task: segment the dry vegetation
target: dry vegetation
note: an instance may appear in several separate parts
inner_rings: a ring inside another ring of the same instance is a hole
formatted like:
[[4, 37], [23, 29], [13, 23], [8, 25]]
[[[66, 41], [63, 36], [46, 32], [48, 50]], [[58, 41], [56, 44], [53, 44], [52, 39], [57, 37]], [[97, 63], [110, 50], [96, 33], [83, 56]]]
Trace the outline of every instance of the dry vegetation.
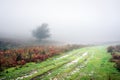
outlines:
[[82, 47], [84, 46], [78, 45], [67, 45], [63, 46], [37, 46], [22, 48], [14, 49], [0, 50], [0, 66], [1, 64], [0, 69], [1, 71], [5, 69], [10, 67], [14, 67], [18, 65], [22, 66], [23, 65], [29, 62], [40, 62], [46, 60], [46, 59], [51, 57], [62, 53], [63, 52], [78, 48]]
[[115, 66], [120, 72], [120, 45], [116, 45], [118, 46], [109, 46], [107, 49], [108, 52], [111, 53], [112, 57], [110, 60], [111, 62], [115, 62], [116, 63]]

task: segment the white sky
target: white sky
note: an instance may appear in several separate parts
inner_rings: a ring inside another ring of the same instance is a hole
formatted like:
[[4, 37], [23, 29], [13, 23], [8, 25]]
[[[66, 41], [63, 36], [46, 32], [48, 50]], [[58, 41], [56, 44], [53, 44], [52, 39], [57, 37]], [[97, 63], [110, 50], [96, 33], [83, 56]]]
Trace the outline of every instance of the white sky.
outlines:
[[25, 37], [30, 37], [31, 35], [31, 31], [44, 22], [49, 24], [50, 30], [51, 28], [52, 39], [54, 40], [79, 43], [84, 42], [92, 42], [111, 41], [120, 40], [120, 31], [119, 33], [120, 27], [120, 0], [0, 0], [0, 34], [6, 36], [11, 36], [11, 37], [15, 36], [20, 37], [20, 36]]

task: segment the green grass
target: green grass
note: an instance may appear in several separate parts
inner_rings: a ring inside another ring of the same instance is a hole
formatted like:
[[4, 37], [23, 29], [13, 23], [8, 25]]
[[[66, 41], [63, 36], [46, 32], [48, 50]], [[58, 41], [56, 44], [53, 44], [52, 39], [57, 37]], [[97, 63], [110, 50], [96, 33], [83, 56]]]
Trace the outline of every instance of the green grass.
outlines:
[[73, 75], [68, 79], [66, 80], [75, 80], [73, 79], [78, 80], [91, 80], [89, 79], [96, 80], [110, 80], [108, 79], [113, 80], [120, 80], [120, 76], [117, 75], [120, 75], [120, 73], [113, 67], [114, 63], [109, 62], [110, 57], [111, 59], [110, 53], [109, 55], [106, 51], [106, 48], [104, 47], [97, 47], [89, 49], [92, 50], [90, 51], [94, 53], [94, 57], [90, 59], [86, 65], [86, 67], [82, 69], [81, 69]]
[[[28, 63], [20, 68], [15, 68], [15, 67], [7, 69], [3, 72], [1, 72], [1, 74], [0, 79], [5, 78], [5, 80], [15, 79], [19, 77], [24, 76], [32, 72], [33, 71], [37, 71], [37, 73], [35, 73], [32, 75], [26, 78], [23, 79], [26, 80], [31, 80], [34, 76], [36, 80], [48, 80], [57, 78], [57, 80], [91, 80], [120, 80], [120, 73], [113, 67], [114, 63], [109, 62], [109, 60], [111, 57], [111, 56], [108, 52], [107, 54], [106, 47], [104, 46], [96, 46], [94, 47], [88, 47], [71, 51], [70, 52], [64, 53], [61, 54], [48, 59], [45, 61], [38, 63]], [[88, 54], [80, 59], [79, 60], [78, 62], [73, 64], [69, 66], [65, 66], [76, 59], [81, 57], [83, 53], [88, 52]], [[66, 55], [68, 55], [68, 56], [61, 58], [59, 58]], [[37, 76], [39, 77], [35, 77]], [[84, 67], [81, 67], [82, 66]]]

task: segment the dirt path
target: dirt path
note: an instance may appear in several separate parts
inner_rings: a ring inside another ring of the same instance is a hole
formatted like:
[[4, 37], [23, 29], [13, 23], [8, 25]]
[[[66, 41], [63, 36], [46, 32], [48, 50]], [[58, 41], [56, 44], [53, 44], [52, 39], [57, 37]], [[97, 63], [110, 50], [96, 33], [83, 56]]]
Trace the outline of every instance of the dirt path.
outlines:
[[[66, 64], [58, 68], [56, 70], [55, 69], [41, 76], [39, 76], [35, 78], [33, 80], [41, 79], [41, 80], [45, 80], [44, 78], [47, 76], [48, 78], [49, 76], [52, 77], [53, 76], [54, 78], [49, 78], [49, 79], [54, 80], [54, 79], [58, 79], [57, 77], [54, 77], [55, 76], [55, 74], [57, 72], [56, 76], [58, 76], [61, 75], [63, 73], [64, 74], [64, 70], [69, 69], [69, 67], [71, 67], [70, 69], [73, 70], [76, 66], [78, 66], [79, 63], [78, 62], [81, 59], [88, 55], [88, 52], [83, 53], [82, 55], [79, 55], [79, 56], [77, 54], [76, 59], [72, 60], [71, 62], [69, 62]], [[85, 59], [83, 61], [84, 62]], [[53, 73], [54, 75], [52, 75]], [[75, 65], [73, 66], [73, 65]], [[72, 66], [72, 67], [71, 66]], [[52, 75], [52, 76], [51, 75]], [[47, 79], [48, 80], [48, 79]]]
[[[73, 60], [71, 60], [65, 64], [62, 65], [56, 68], [52, 69], [41, 75], [39, 75], [31, 79], [31, 80], [35, 80], [39, 78], [40, 79], [41, 79], [47, 75], [51, 74], [52, 72], [64, 66], [65, 66], [65, 69], [67, 65], [73, 61], [76, 60], [76, 59]], [[75, 57], [83, 55], [79, 52], [71, 56], [72, 58], [74, 56]], [[60, 56], [60, 59], [63, 59], [63, 57], [61, 58]], [[71, 54], [70, 53], [70, 55], [71, 55]]]

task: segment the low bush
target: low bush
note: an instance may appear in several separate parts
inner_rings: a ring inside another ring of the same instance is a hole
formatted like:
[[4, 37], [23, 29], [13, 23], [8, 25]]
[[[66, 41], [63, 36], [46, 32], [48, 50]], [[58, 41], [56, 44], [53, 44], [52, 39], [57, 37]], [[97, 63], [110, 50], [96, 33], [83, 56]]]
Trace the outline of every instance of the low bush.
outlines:
[[57, 55], [63, 52], [74, 49], [82, 47], [83, 47], [85, 46], [73, 45], [68, 45], [64, 46], [40, 46], [28, 47], [24, 48], [14, 49], [0, 50], [0, 63], [1, 67], [0, 65], [0, 70], [4, 70], [6, 68], [13, 67], [19, 65], [23, 65], [27, 63], [28, 62], [38, 62], [46, 60], [46, 59], [55, 55]]
[[120, 45], [116, 45], [118, 46], [109, 46], [107, 49], [108, 52], [111, 53], [112, 57], [110, 60], [111, 62], [115, 62], [115, 66], [120, 72]]

